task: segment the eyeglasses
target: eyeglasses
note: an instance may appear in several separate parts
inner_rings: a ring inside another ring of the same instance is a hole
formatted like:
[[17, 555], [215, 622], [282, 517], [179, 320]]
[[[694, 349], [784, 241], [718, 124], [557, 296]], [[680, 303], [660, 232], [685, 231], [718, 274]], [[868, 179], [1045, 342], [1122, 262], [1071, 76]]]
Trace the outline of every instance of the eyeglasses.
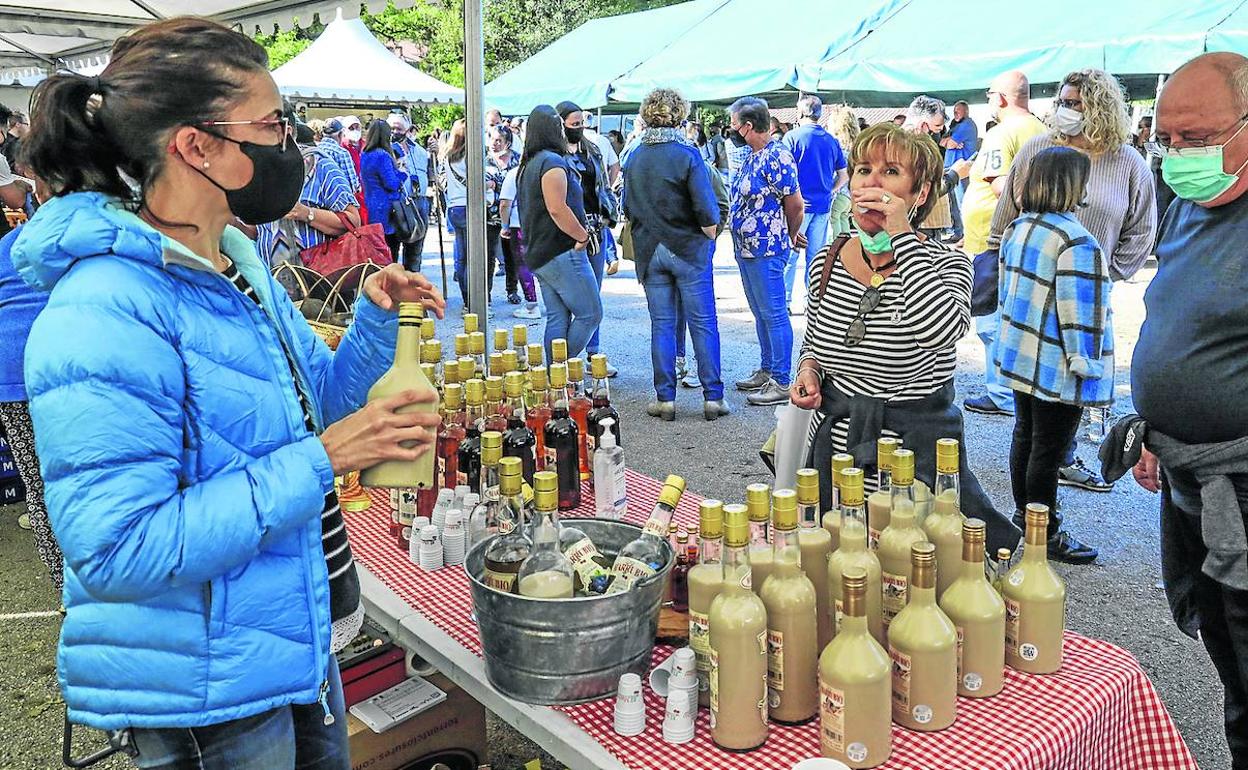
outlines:
[[292, 120], [286, 117], [253, 120], [231, 121], [201, 121], [195, 125], [203, 127], [235, 126], [244, 125], [256, 125], [271, 129], [280, 128], [281, 132], [281, 148], [283, 152], [287, 149], [294, 134]]
[[1058, 106], [1079, 111], [1082, 111], [1083, 107], [1083, 103], [1081, 99], [1057, 99], [1056, 102]]
[[[1215, 132], [1204, 137], [1193, 139], [1182, 138], [1181, 140], [1185, 146], [1183, 149], [1192, 148], [1202, 148], [1211, 144], [1217, 144], [1213, 140], [1227, 133], [1236, 128], [1248, 118], [1248, 112], [1240, 117], [1232, 124], [1224, 129]], [[1169, 135], [1155, 134], [1155, 139], [1158, 145], [1164, 149], [1170, 149], [1172, 140]]]
[[864, 340], [867, 329], [865, 321], [865, 316], [876, 309], [880, 304], [882, 296], [878, 288], [869, 286], [861, 297], [855, 317], [848, 326], [844, 340], [845, 345], [851, 347], [857, 346]]

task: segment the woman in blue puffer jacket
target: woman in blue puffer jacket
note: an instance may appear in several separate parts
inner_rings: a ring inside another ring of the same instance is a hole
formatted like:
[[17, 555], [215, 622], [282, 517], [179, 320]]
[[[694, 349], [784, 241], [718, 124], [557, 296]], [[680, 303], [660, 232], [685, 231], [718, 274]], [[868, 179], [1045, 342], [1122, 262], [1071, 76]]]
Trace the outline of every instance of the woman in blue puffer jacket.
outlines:
[[421, 302], [440, 316], [445, 303], [426, 280], [393, 264], [367, 280], [355, 307], [355, 321], [334, 354], [316, 337], [257, 257], [252, 243], [231, 224], [271, 222], [295, 207], [305, 170], [262, 48], [249, 38], [204, 19], [176, 18], [146, 26], [115, 43], [110, 63], [98, 78], [58, 72], [36, 89], [26, 159], [53, 196], [23, 229], [12, 249], [13, 264], [26, 283], [51, 293], [26, 346], [25, 375], [51, 522], [65, 555], [64, 619], [58, 656], [59, 679], [71, 720], [106, 730], [132, 730], [139, 768], [288, 769], [340, 770], [349, 767], [341, 687], [331, 648], [331, 621], [346, 592], [352, 622], [360, 604], [353, 564], [328, 543], [342, 534], [332, 478], [388, 459], [413, 460], [431, 447], [436, 420], [394, 412], [418, 397], [412, 393], [365, 405], [367, 391], [393, 358], [397, 302]]

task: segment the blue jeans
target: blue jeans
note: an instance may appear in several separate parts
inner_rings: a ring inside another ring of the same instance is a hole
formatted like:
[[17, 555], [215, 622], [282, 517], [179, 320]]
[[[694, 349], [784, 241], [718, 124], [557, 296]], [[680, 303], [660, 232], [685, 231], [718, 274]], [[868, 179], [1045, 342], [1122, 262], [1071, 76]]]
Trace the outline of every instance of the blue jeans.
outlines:
[[674, 401], [676, 393], [675, 361], [678, 346], [677, 333], [683, 336], [684, 328], [678, 328], [678, 315], [683, 313], [692, 337], [699, 377], [706, 401], [723, 399], [723, 388], [720, 365], [720, 342], [714, 298], [712, 262], [708, 254], [700, 266], [677, 256], [660, 243], [649, 263], [643, 284], [651, 322], [651, 351], [654, 387], [658, 401]]
[[1012, 413], [1014, 409], [1013, 391], [1003, 380], [995, 361], [995, 347], [1000, 319], [999, 310], [988, 316], [981, 316], [974, 319], [976, 332], [985, 348], [985, 384], [988, 395], [997, 407]]
[[[808, 268], [811, 260], [826, 244], [828, 240], [830, 213], [815, 214], [807, 212], [803, 217], [800, 231], [806, 236], [808, 242], [805, 251], [805, 259], [803, 271], [804, 283], [809, 289]], [[791, 302], [794, 282], [798, 266], [799, 250], [793, 249], [790, 254], [784, 273], [785, 293], [786, 306]]]
[[[467, 284], [466, 263], [467, 238], [466, 233], [467, 226], [466, 206], [454, 206], [447, 209], [447, 218], [454, 235], [453, 253], [454, 257], [454, 279], [459, 289], [466, 309], [469, 304], [469, 293]], [[492, 288], [499, 247], [499, 226], [487, 226], [487, 273], [489, 284]]]
[[575, 357], [581, 354], [601, 322], [603, 311], [597, 280], [585, 251], [571, 250], [564, 252], [533, 271], [542, 287], [542, 294], [547, 310], [544, 338], [546, 361], [551, 360], [551, 340], [562, 338], [567, 340], [569, 357]]
[[760, 369], [769, 372], [776, 382], [786, 387], [791, 383], [790, 374], [793, 340], [793, 332], [785, 300], [784, 273], [789, 254], [776, 254], [763, 257], [743, 256], [738, 252], [737, 259], [748, 304], [755, 319], [760, 348]]
[[[427, 228], [426, 233], [418, 239], [410, 243], [402, 244], [402, 261], [406, 270], [413, 272], [420, 272], [422, 265], [422, 259], [424, 244], [428, 234]], [[425, 222], [431, 223], [431, 198], [421, 195], [413, 199]]]
[[964, 233], [962, 218], [962, 206], [965, 192], [969, 183], [969, 179], [962, 179], [952, 188], [953, 197], [951, 201], [951, 214], [953, 222], [952, 228], [952, 233], [955, 240], [963, 239]]
[[347, 730], [347, 720], [341, 680], [336, 659], [330, 656], [328, 705], [335, 722], [326, 727], [323, 707], [318, 703], [281, 707], [253, 716], [198, 728], [133, 729], [133, 739], [139, 755], [134, 760], [137, 767], [146, 770], [337, 770], [350, 770]]
[[[597, 255], [589, 257], [590, 264], [597, 282], [597, 291], [600, 296], [605, 274], [605, 265], [615, 260], [615, 241], [611, 230], [604, 226], [601, 231], [600, 238], [600, 249]], [[600, 352], [600, 324], [594, 330], [586, 346], [586, 354], [592, 355]]]

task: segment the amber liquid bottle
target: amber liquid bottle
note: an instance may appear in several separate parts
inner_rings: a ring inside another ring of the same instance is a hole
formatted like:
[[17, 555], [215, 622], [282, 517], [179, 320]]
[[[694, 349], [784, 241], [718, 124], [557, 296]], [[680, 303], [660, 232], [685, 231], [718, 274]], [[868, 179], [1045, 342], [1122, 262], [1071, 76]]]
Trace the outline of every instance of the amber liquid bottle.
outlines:
[[524, 481], [532, 485], [536, 467], [536, 439], [526, 420], [527, 415], [523, 396], [525, 376], [518, 372], [509, 372], [504, 378], [504, 386], [508, 404], [508, 418], [504, 435], [503, 451], [505, 456], [519, 457], [522, 462]]
[[593, 380], [592, 395], [592, 408], [587, 418], [589, 430], [587, 443], [592, 467], [592, 456], [602, 432], [601, 421], [605, 418], [613, 418], [612, 430], [615, 436], [617, 446], [623, 447], [619, 413], [611, 404], [606, 354], [596, 354], [590, 357], [591, 372]]
[[579, 431], [575, 422], [569, 415], [566, 365], [557, 363], [550, 366], [550, 384], [555, 400], [550, 420], [545, 427], [546, 469], [556, 471], [559, 481], [559, 510], [571, 510], [579, 507], [581, 497], [579, 467]]
[[445, 378], [442, 362], [442, 346], [440, 340], [432, 339], [430, 340], [422, 341], [421, 352], [421, 362], [425, 365], [432, 365], [434, 369], [434, 376], [430, 379], [441, 394], [444, 390]]
[[475, 376], [479, 378], [485, 378], [488, 373], [487, 362], [485, 347], [485, 336], [483, 332], [477, 331], [469, 333], [469, 355], [473, 358]]
[[535, 452], [536, 470], [545, 470], [546, 463], [545, 427], [551, 418], [552, 410], [547, 385], [547, 374], [545, 369], [539, 366], [529, 370], [529, 395], [528, 408], [525, 415], [526, 423], [534, 435], [536, 445]]
[[589, 433], [588, 416], [593, 406], [591, 401], [584, 391], [584, 360], [579, 358], [571, 358], [567, 362], [569, 381], [569, 412], [577, 424], [580, 435], [579, 458], [580, 478], [589, 481], [592, 477], [592, 465], [588, 441]]
[[465, 436], [459, 447], [457, 475], [457, 486], [466, 485], [473, 489], [479, 488], [480, 470], [480, 435], [483, 431], [484, 411], [485, 384], [483, 380], [472, 378], [464, 384], [465, 397], [467, 402], [467, 410], [465, 426]]
[[684, 613], [689, 610], [689, 591], [688, 574], [696, 558], [696, 547], [690, 547], [688, 533], [683, 532], [677, 537], [676, 562], [672, 569], [670, 578], [672, 599], [672, 608], [675, 612]]
[[440, 488], [453, 489], [458, 483], [458, 454], [460, 446], [466, 435], [465, 423], [466, 417], [463, 407], [463, 386], [458, 383], [448, 383], [445, 387], [442, 425], [438, 435], [437, 452], [437, 470]]

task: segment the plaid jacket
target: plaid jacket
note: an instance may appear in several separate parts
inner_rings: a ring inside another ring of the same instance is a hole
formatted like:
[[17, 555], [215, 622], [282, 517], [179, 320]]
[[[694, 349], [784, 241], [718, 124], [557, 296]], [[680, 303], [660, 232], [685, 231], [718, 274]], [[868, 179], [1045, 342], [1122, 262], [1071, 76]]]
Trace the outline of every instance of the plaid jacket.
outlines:
[[1009, 225], [1002, 236], [1000, 255], [1002, 265], [999, 288], [1000, 326], [993, 358], [1009, 387], [1044, 400], [1083, 406], [1108, 406], [1113, 400], [1113, 340], [1110, 311], [1110, 281], [1107, 264], [1099, 245], [1073, 214], [1045, 214], [1025, 213]]

